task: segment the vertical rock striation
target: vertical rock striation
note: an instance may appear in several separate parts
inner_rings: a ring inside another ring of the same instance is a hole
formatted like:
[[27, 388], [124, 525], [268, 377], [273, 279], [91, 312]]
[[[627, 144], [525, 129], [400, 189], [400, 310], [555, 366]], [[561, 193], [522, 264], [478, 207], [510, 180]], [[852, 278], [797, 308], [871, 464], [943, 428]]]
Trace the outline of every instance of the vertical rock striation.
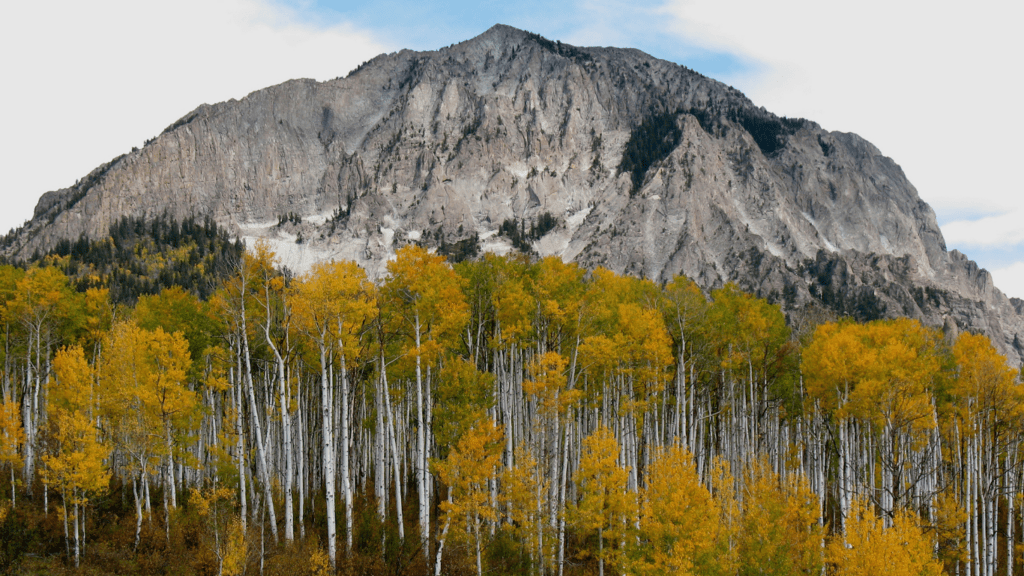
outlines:
[[100, 167], [72, 187], [43, 195], [29, 224], [3, 240], [7, 257], [24, 258], [49, 249], [61, 238], [102, 237], [120, 216], [210, 216], [243, 238], [266, 237], [292, 269], [302, 269], [318, 258], [353, 259], [379, 277], [388, 256], [402, 243], [419, 242], [444, 249], [470, 244], [499, 254], [513, 247], [498, 231], [506, 221], [525, 233], [543, 217], [556, 225], [530, 237], [535, 252], [659, 280], [683, 273], [708, 289], [733, 281], [796, 312], [812, 303], [863, 319], [906, 315], [940, 327], [984, 332], [1017, 364], [1024, 355], [1024, 322], [1020, 301], [1012, 302], [994, 287], [990, 275], [957, 251], [948, 252], [934, 216], [897, 164], [855, 134], [825, 131], [809, 120], [778, 118], [729, 87], [680, 66], [631, 49], [573, 47], [499, 24], [473, 40], [432, 52], [403, 51], [379, 56], [344, 77], [325, 82], [295, 80], [252, 93], [241, 100], [198, 107], [143, 147]]

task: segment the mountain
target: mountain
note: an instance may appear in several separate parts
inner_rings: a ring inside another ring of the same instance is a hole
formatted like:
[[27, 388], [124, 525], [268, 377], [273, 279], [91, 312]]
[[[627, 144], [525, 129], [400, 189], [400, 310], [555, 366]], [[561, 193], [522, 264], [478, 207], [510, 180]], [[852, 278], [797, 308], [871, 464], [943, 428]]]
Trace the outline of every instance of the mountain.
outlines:
[[241, 239], [267, 238], [288, 267], [300, 271], [319, 258], [353, 259], [379, 278], [389, 255], [403, 243], [420, 242], [461, 258], [481, 250], [502, 253], [519, 248], [661, 281], [682, 273], [709, 289], [730, 281], [781, 304], [792, 316], [817, 307], [863, 319], [906, 315], [951, 330], [984, 332], [1016, 364], [1024, 357], [1024, 302], [1009, 299], [994, 287], [990, 274], [956, 251], [947, 251], [933, 213], [895, 162], [855, 134], [828, 132], [809, 120], [781, 118], [755, 105], [737, 90], [683, 67], [631, 49], [574, 47], [500, 24], [471, 40], [432, 52], [403, 51], [374, 58], [344, 77], [325, 82], [294, 80], [253, 93], [240, 100], [200, 106], [143, 146], [98, 168], [71, 187], [43, 195], [30, 222], [1, 241], [6, 257], [23, 260], [52, 249], [62, 239], [101, 238], [120, 217], [210, 218]]

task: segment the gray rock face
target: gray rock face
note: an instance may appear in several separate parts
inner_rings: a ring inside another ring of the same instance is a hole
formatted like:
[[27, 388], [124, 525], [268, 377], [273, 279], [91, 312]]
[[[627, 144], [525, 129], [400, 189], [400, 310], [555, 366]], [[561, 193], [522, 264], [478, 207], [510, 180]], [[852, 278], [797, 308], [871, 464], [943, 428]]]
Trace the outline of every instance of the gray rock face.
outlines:
[[[301, 270], [318, 258], [353, 259], [379, 277], [388, 256], [401, 244], [416, 241], [435, 246], [477, 237], [483, 250], [504, 253], [512, 246], [497, 230], [508, 219], [527, 229], [543, 214], [554, 215], [558, 224], [532, 244], [535, 252], [662, 281], [683, 273], [709, 289], [732, 281], [795, 312], [813, 303], [863, 319], [907, 315], [935, 326], [983, 332], [1016, 364], [1024, 357], [1024, 321], [1020, 301], [1012, 302], [994, 287], [990, 275], [960, 253], [947, 251], [932, 210], [921, 200], [899, 166], [857, 135], [825, 131], [811, 121], [777, 118], [735, 90], [681, 66], [629, 49], [571, 47], [499, 24], [473, 40], [432, 52], [405, 51], [379, 56], [345, 77], [326, 82], [296, 80], [255, 92], [241, 100], [200, 106], [144, 147], [97, 169], [73, 187], [44, 194], [29, 225], [7, 240], [6, 255], [23, 258], [52, 247], [60, 238], [101, 237], [120, 216], [210, 216], [243, 238], [266, 238], [290, 268]], [[278, 224], [288, 214], [296, 214], [302, 221]]]

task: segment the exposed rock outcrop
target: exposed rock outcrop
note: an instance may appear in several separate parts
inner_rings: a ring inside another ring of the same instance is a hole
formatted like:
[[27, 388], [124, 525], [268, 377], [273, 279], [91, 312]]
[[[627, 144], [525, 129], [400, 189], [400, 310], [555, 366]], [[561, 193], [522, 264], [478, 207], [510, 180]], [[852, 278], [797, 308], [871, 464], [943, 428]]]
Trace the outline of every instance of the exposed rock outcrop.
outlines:
[[394, 248], [412, 240], [434, 246], [477, 238], [483, 250], [504, 252], [512, 246], [496, 232], [507, 219], [526, 231], [543, 214], [554, 215], [557, 225], [532, 243], [537, 253], [659, 280], [683, 273], [710, 289], [731, 280], [794, 311], [812, 302], [863, 319], [907, 314], [935, 326], [984, 332], [1017, 364], [1024, 355], [1024, 322], [1020, 301], [1012, 302], [994, 287], [990, 275], [957, 251], [948, 252], [931, 209], [923, 202], [898, 165], [857, 135], [825, 131], [813, 122], [776, 117], [731, 88], [681, 66], [629, 49], [573, 47], [500, 25], [473, 39], [435, 52], [404, 51], [375, 58], [343, 78], [325, 82], [296, 80], [255, 92], [240, 100], [198, 107], [144, 147], [99, 168], [71, 188], [44, 194], [29, 225], [4, 241], [6, 255], [23, 258], [52, 247], [60, 238], [99, 237], [121, 216], [210, 216], [243, 238], [267, 237], [290, 268], [301, 269], [317, 258], [352, 258], [378, 277]]

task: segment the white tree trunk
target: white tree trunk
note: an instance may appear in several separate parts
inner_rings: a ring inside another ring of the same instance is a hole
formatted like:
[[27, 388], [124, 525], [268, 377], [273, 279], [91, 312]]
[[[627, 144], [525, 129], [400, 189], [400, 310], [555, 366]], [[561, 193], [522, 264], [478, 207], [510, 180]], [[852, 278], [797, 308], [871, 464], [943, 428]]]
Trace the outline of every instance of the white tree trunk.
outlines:
[[247, 390], [250, 407], [250, 420], [255, 433], [255, 441], [257, 449], [258, 467], [264, 489], [264, 496], [266, 509], [269, 516], [271, 532], [276, 544], [277, 541], [277, 531], [276, 518], [272, 494], [272, 485], [267, 464], [266, 449], [263, 439], [260, 413], [255, 398], [254, 386], [252, 376], [252, 371], [246, 324], [244, 300], [243, 295], [241, 310], [241, 333], [243, 357], [245, 363], [243, 376]]
[[416, 377], [417, 427], [415, 468], [416, 474], [419, 518], [421, 544], [425, 560], [428, 564], [429, 571], [430, 553], [430, 505], [427, 488], [427, 469], [426, 422], [424, 406], [424, 398], [421, 356], [420, 352], [421, 340], [421, 328], [419, 315], [417, 312], [414, 317], [414, 324], [416, 351]]
[[323, 432], [322, 446], [326, 503], [328, 554], [332, 568], [336, 570], [337, 564], [336, 548], [335, 485], [335, 472], [332, 421], [332, 392], [327, 371], [327, 351], [325, 345], [320, 345], [321, 382], [321, 407]]
[[346, 552], [351, 555], [353, 542], [353, 497], [350, 476], [350, 458], [349, 447], [350, 441], [349, 418], [349, 399], [347, 366], [343, 342], [339, 341], [339, 345], [341, 368], [341, 418], [340, 431], [342, 436], [340, 440], [341, 448], [340, 452], [341, 464], [341, 484], [345, 505], [346, 543]]
[[382, 361], [382, 369], [381, 374], [383, 390], [384, 404], [387, 422], [387, 431], [386, 436], [390, 447], [394, 472], [394, 478], [397, 520], [397, 525], [400, 539], [404, 540], [404, 526], [402, 496], [401, 488], [402, 482], [400, 455], [397, 446], [395, 426], [392, 411], [386, 372]]

